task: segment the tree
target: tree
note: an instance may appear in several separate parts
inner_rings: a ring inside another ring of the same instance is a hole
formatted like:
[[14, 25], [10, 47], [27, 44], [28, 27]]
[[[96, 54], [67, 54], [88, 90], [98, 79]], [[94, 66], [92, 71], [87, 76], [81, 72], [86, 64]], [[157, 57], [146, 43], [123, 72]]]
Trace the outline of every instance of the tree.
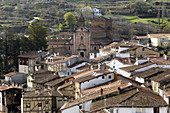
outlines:
[[60, 22], [59, 25], [57, 27], [57, 31], [63, 31], [63, 26]]
[[70, 12], [69, 12], [64, 15], [64, 19], [66, 24], [71, 30], [72, 32], [74, 29], [74, 28], [76, 20], [75, 16]]
[[28, 31], [26, 32], [29, 36], [28, 40], [32, 41], [32, 44], [34, 48], [33, 49], [33, 50], [46, 49], [47, 45], [46, 46], [47, 40], [46, 41], [47, 33], [47, 28], [43, 27], [41, 24], [37, 23], [33, 23], [28, 26]]

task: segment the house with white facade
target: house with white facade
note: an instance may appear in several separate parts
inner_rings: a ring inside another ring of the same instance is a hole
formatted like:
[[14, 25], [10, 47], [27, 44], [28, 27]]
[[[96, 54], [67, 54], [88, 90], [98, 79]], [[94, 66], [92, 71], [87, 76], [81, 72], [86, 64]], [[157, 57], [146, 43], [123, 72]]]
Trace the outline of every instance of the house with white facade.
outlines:
[[4, 75], [5, 77], [5, 81], [9, 82], [10, 84], [14, 83], [15, 84], [22, 84], [26, 83], [27, 79], [26, 75], [23, 73], [15, 72], [11, 72], [9, 73]]
[[93, 10], [93, 14], [96, 16], [101, 16], [102, 14], [101, 13], [101, 9], [95, 8], [91, 9]]
[[40, 69], [41, 67], [41, 66], [37, 68], [37, 64], [38, 65], [40, 64], [40, 60], [41, 62], [45, 56], [46, 57], [48, 53], [47, 52], [37, 51], [30, 51], [27, 53], [25, 53], [18, 56], [19, 66], [19, 72], [21, 73], [30, 74]]
[[82, 112], [101, 113], [103, 112], [101, 111], [105, 111], [108, 113], [116, 113], [114, 112], [123, 113], [135, 113], [139, 112], [150, 113], [166, 113], [167, 108], [167, 104], [162, 98], [162, 97], [156, 94], [152, 91], [151, 90], [127, 83], [125, 83], [121, 82], [123, 83], [108, 86], [99, 86], [99, 88], [97, 90], [96, 88], [88, 89], [88, 91], [86, 91], [86, 95], [82, 95], [82, 97], [78, 99], [68, 102], [62, 106], [61, 111], [63, 113], [68, 113], [72, 112], [77, 113]]
[[54, 62], [49, 62], [47, 63], [48, 67], [48, 71], [55, 73], [57, 73], [55, 74], [61, 76], [61, 77], [70, 75], [72, 74], [72, 70], [75, 71], [74, 69], [68, 67], [71, 66], [79, 62], [86, 61], [86, 62], [90, 62], [93, 61], [86, 58], [80, 57], [76, 55], [72, 55], [72, 56], [65, 58], [64, 58], [60, 60], [58, 60]]
[[157, 46], [161, 47], [164, 47], [165, 48], [169, 46], [170, 44], [170, 34], [148, 34], [149, 39], [150, 38], [152, 46], [159, 47]]
[[156, 67], [156, 64], [154, 63], [149, 63], [151, 62], [139, 65], [136, 65], [124, 67], [120, 68], [116, 70], [118, 74], [120, 74], [127, 77], [131, 77], [130, 76], [139, 72], [145, 71], [150, 69]]

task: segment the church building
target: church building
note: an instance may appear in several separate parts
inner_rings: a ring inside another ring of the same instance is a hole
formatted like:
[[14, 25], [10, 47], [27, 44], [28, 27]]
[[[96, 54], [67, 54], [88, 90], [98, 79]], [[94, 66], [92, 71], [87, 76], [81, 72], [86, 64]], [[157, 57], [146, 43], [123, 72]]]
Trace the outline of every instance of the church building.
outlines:
[[73, 39], [70, 41], [66, 43], [65, 43], [67, 51], [69, 55], [80, 55], [78, 56], [89, 58], [89, 53], [93, 51], [98, 51], [98, 50], [106, 45], [110, 44], [114, 39], [113, 37], [113, 33], [115, 33], [112, 27], [112, 20], [110, 19], [108, 19], [102, 16], [98, 16], [94, 17], [92, 21], [91, 20], [91, 25], [90, 27], [86, 27], [85, 24], [85, 20], [83, 16], [81, 15], [78, 21], [77, 26], [75, 30], [73, 35]]

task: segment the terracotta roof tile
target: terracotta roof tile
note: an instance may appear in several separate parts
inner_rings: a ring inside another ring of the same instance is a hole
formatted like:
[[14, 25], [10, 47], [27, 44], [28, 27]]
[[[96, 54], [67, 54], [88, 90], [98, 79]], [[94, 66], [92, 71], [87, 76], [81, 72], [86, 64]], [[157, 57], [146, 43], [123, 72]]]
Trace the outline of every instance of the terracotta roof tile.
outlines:
[[11, 72], [9, 73], [4, 75], [4, 76], [9, 77], [20, 73], [18, 72]]

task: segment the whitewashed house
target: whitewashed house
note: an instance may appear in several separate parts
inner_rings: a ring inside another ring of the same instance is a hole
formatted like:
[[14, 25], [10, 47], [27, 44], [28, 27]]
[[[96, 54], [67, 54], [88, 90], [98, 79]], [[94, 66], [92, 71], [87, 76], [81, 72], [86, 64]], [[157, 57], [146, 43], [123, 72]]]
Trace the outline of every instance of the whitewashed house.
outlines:
[[131, 77], [130, 76], [139, 72], [145, 71], [152, 68], [156, 67], [156, 64], [154, 63], [148, 63], [140, 65], [136, 65], [125, 67], [124, 67], [117, 69], [117, 73], [127, 77]]
[[101, 13], [101, 9], [95, 8], [91, 9], [93, 10], [93, 14], [96, 16], [101, 16], [102, 14]]
[[5, 81], [9, 82], [10, 84], [14, 83], [15, 84], [23, 84], [27, 82], [27, 78], [25, 74], [23, 73], [15, 72], [11, 72], [9, 73], [4, 75], [5, 77]]
[[131, 84], [125, 83], [121, 83], [123, 84], [113, 85], [115, 86], [110, 85], [110, 87], [105, 87], [99, 86], [100, 88], [98, 89], [101, 89], [94, 92], [95, 88], [90, 90], [91, 89], [87, 90], [90, 92], [86, 95], [84, 95], [80, 98], [76, 100], [71, 101], [67, 103], [62, 106], [61, 111], [63, 113], [68, 113], [72, 112], [76, 113], [83, 112], [100, 113], [103, 111], [107, 112], [108, 113], [116, 113], [114, 112], [121, 113], [136, 113], [140, 112], [145, 113], [158, 113], [154, 111], [158, 111], [160, 113], [166, 113], [166, 110], [167, 104], [162, 98], [162, 97], [156, 94], [152, 91], [138, 86], [134, 86]]

